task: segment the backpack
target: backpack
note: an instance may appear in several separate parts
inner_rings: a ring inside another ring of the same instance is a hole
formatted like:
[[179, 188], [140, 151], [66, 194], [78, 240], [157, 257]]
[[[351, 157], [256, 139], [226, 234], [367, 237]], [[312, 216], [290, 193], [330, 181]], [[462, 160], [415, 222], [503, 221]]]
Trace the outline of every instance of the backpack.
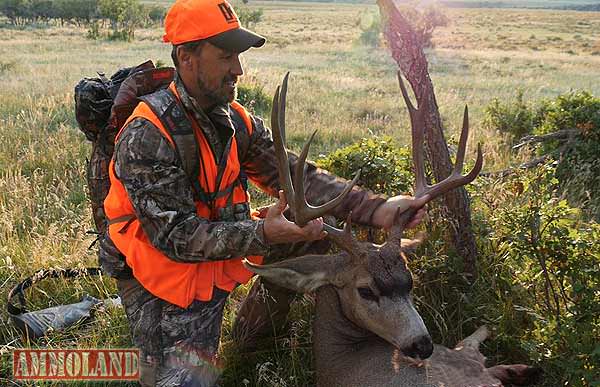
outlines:
[[[102, 72], [95, 78], [83, 78], [74, 89], [76, 118], [81, 130], [93, 145], [91, 156], [87, 164], [87, 182], [94, 221], [101, 245], [99, 254], [118, 255], [125, 260], [112, 243], [106, 244], [108, 222], [104, 210], [104, 201], [110, 188], [109, 165], [113, 154], [115, 137], [141, 100], [152, 106], [152, 94], [169, 86], [175, 75], [175, 69], [171, 67], [156, 68], [150, 60], [137, 66], [120, 69], [108, 79]], [[170, 133], [186, 174], [190, 182], [195, 199], [202, 198], [203, 192], [197, 187], [199, 156], [197, 152], [198, 146], [190, 146], [190, 141], [197, 141], [191, 130], [191, 126], [178, 121], [179, 128], [168, 115], [163, 123]], [[238, 145], [238, 159], [242, 160], [247, 151], [250, 129], [236, 110], [230, 108], [231, 118], [236, 128], [244, 127], [248, 130], [236, 130], [235, 135]], [[240, 182], [246, 190], [248, 186], [246, 173], [241, 169], [240, 174]], [[163, 120], [161, 112], [156, 112], [159, 119]], [[102, 246], [109, 246], [106, 251], [102, 251]]]
[[81, 130], [92, 144], [92, 151], [91, 156], [87, 163], [86, 175], [94, 222], [99, 234], [105, 233], [107, 226], [107, 222], [103, 204], [110, 187], [108, 168], [113, 154], [115, 137], [140, 100], [140, 97], [167, 87], [174, 78], [175, 69], [170, 67], [156, 68], [152, 61], [147, 61], [137, 66], [120, 69], [109, 78], [102, 73], [98, 73], [98, 77], [82, 79], [76, 86], [74, 94], [76, 119]]

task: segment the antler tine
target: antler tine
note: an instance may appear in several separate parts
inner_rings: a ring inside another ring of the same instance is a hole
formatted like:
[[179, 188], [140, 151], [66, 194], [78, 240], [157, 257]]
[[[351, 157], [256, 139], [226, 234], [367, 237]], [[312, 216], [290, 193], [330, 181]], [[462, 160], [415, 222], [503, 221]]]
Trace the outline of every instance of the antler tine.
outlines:
[[483, 157], [481, 148], [481, 144], [478, 144], [476, 161], [474, 166], [470, 172], [466, 175], [462, 175], [462, 172], [466, 150], [467, 141], [469, 133], [469, 125], [468, 108], [466, 105], [465, 108], [463, 118], [463, 126], [461, 132], [455, 165], [450, 176], [449, 176], [441, 182], [434, 185], [426, 187], [425, 192], [429, 194], [432, 200], [440, 195], [453, 189], [467, 184], [471, 182], [477, 177], [483, 166]]
[[284, 76], [281, 86], [281, 91], [279, 96], [280, 98], [278, 102], [278, 113], [279, 119], [278, 121], [282, 139], [284, 144], [286, 143], [286, 130], [285, 126], [286, 106], [287, 86], [290, 72], [288, 71]]
[[465, 105], [463, 117], [463, 122], [456, 159], [454, 169], [455, 173], [457, 170], [458, 172], [462, 171], [466, 149], [467, 142], [469, 134], [469, 122], [468, 105]]
[[350, 253], [350, 256], [356, 259], [362, 258], [361, 254], [364, 250], [360, 245], [358, 241], [352, 233], [352, 229], [351, 218], [352, 212], [350, 212], [347, 217], [343, 230], [338, 229], [324, 222], [323, 228], [328, 234], [328, 238], [332, 240], [334, 243]]
[[[309, 221], [324, 215], [341, 203], [344, 198], [354, 186], [360, 177], [360, 169], [355, 175], [353, 179], [336, 198], [320, 206], [313, 206], [307, 203], [304, 190], [304, 169], [310, 146], [316, 133], [316, 130], [311, 136], [309, 140], [304, 146], [295, 167], [294, 174], [294, 179], [290, 181], [291, 188], [289, 193], [294, 195], [293, 198], [289, 196], [287, 191], [285, 191], [289, 203], [295, 218], [295, 222], [301, 226], [305, 225]], [[278, 97], [278, 103], [273, 105], [272, 117], [276, 113], [277, 131], [284, 147], [283, 142], [282, 129], [285, 124], [285, 108], [289, 71], [285, 76], [279, 93], [275, 92]], [[288, 168], [284, 176], [287, 182], [290, 175]], [[280, 169], [283, 168], [280, 160]], [[288, 161], [286, 153], [286, 163]], [[281, 186], [287, 186], [287, 183]], [[280, 170], [280, 177], [282, 171]]]
[[417, 109], [413, 105], [409, 95], [402, 79], [402, 76], [400, 71], [398, 71], [397, 74], [401, 91], [411, 117], [411, 119], [414, 111], [415, 113]]
[[426, 182], [423, 153], [424, 133], [425, 125], [419, 110], [414, 107], [409, 96], [400, 71], [398, 71], [398, 77], [400, 88], [408, 110], [411, 122], [412, 154], [415, 171], [415, 197], [419, 197], [423, 196], [428, 187]]
[[[285, 193], [296, 224], [303, 226], [311, 220], [326, 214], [341, 202], [354, 186], [360, 176], [359, 170], [353, 179], [336, 198], [318, 207], [311, 206], [306, 201], [304, 190], [304, 169], [310, 146], [316, 133], [316, 130], [304, 146], [295, 166], [293, 181], [290, 173], [289, 160], [284, 141], [285, 121], [285, 109], [289, 71], [285, 76], [281, 86], [277, 87], [274, 95], [271, 116], [271, 122], [273, 133], [273, 138], [278, 165], [280, 183]], [[350, 213], [343, 231], [324, 223], [323, 229], [328, 232], [328, 236], [341, 248], [347, 251], [353, 256], [357, 256], [360, 247], [359, 243], [353, 236], [351, 230]]]
[[[419, 108], [415, 108], [411, 101], [404, 83], [400, 72], [398, 72], [398, 77], [400, 88], [409, 112], [411, 122], [412, 142], [412, 153], [415, 172], [415, 197], [419, 198], [427, 194], [429, 195], [429, 201], [453, 189], [467, 184], [474, 180], [482, 169], [483, 161], [483, 157], [480, 144], [478, 144], [477, 157], [474, 167], [467, 175], [462, 175], [464, 160], [469, 132], [469, 126], [468, 107], [465, 106], [463, 118], [463, 123], [455, 165], [451, 174], [447, 178], [440, 182], [431, 186], [427, 185], [424, 164], [424, 135], [425, 123], [422, 112]], [[402, 213], [397, 213], [395, 216], [394, 224], [388, 236], [388, 241], [390, 246], [396, 245], [401, 239], [405, 226], [415, 214], [417, 210], [412, 207]]]
[[278, 168], [280, 185], [284, 191], [292, 212], [295, 207], [294, 199], [295, 195], [290, 174], [289, 161], [279, 123], [280, 123], [279, 105], [280, 97], [280, 86], [277, 86], [273, 99], [273, 104], [271, 114], [271, 123], [273, 134], [273, 140], [278, 164]]

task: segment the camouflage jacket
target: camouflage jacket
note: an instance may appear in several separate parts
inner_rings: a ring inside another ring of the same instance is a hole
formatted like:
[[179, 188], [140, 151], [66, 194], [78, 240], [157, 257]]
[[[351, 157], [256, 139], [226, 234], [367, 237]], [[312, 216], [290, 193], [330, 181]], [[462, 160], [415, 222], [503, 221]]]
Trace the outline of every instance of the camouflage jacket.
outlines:
[[[145, 232], [153, 245], [171, 259], [178, 262], [200, 262], [210, 260], [220, 260], [249, 255], [268, 255], [269, 249], [263, 234], [263, 220], [221, 221], [210, 221], [196, 215], [191, 185], [176, 152], [155, 126], [147, 120], [139, 118], [130, 122], [123, 130], [115, 146], [114, 158], [115, 174], [123, 184]], [[241, 167], [251, 182], [270, 195], [276, 197], [279, 187], [276, 159], [271, 133], [260, 118], [251, 115], [253, 131], [251, 136], [237, 135]], [[176, 76], [176, 85], [184, 107], [198, 123], [218, 160], [223, 152], [223, 145], [235, 132], [228, 106], [217, 106], [207, 113], [198, 107], [193, 99], [186, 91], [180, 79]], [[354, 223], [369, 225], [374, 211], [386, 198], [355, 187], [341, 204], [330, 214], [338, 218], [345, 218], [351, 209]], [[343, 190], [346, 182], [309, 163], [306, 172], [306, 183], [307, 200], [314, 205], [319, 205], [333, 198]], [[290, 155], [290, 168], [297, 160], [296, 155]]]

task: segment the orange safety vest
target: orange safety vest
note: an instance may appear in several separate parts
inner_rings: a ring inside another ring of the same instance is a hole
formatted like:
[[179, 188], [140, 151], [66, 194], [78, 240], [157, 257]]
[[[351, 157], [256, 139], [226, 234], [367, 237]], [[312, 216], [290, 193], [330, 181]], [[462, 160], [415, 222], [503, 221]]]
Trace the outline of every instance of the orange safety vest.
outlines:
[[[214, 286], [226, 291], [232, 291], [238, 283], [246, 283], [254, 275], [243, 266], [241, 257], [220, 261], [193, 263], [179, 263], [167, 257], [151, 244], [139, 221], [135, 217], [134, 209], [123, 185], [114, 174], [114, 158], [109, 164], [110, 189], [104, 203], [107, 218], [112, 221], [109, 227], [109, 234], [112, 241], [125, 257], [127, 264], [131, 267], [134, 276], [151, 294], [186, 309], [196, 299], [204, 301], [212, 300]], [[249, 196], [243, 184], [236, 184], [240, 173], [240, 167], [235, 136], [233, 136], [230, 150], [220, 186], [215, 188], [218, 168], [207, 140], [195, 121], [188, 116], [200, 148], [200, 153], [210, 157], [200, 157], [200, 176], [207, 176], [199, 179], [200, 186], [205, 192], [212, 193], [224, 190], [231, 185], [235, 185], [230, 195], [218, 195], [211, 210], [207, 203], [200, 201], [195, 202], [198, 217], [217, 221], [218, 209], [231, 205], [249, 202]], [[117, 136], [117, 139], [125, 126], [135, 118], [142, 117], [153, 123], [169, 141], [175, 147], [173, 138], [150, 107], [145, 102], [140, 102]], [[249, 116], [244, 107], [234, 101], [230, 106], [239, 113], [251, 135], [252, 125]], [[262, 263], [263, 257], [257, 256], [245, 257], [255, 263]], [[179, 96], [172, 82], [169, 87], [179, 101]]]

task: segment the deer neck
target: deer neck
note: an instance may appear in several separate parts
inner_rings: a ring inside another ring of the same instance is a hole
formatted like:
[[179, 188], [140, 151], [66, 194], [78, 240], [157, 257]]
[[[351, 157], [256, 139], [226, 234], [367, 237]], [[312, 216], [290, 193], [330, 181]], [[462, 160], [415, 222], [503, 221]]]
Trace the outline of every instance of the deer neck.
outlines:
[[343, 313], [338, 295], [334, 287], [330, 285], [319, 288], [316, 295], [316, 308], [315, 319], [313, 323], [313, 339], [316, 364], [322, 363], [335, 364], [337, 359], [346, 364], [353, 358], [360, 358], [375, 344], [384, 344], [383, 340], [371, 332], [360, 327], [348, 319]]
[[424, 371], [407, 368], [404, 364], [394, 371], [393, 362], [396, 350], [392, 345], [374, 334], [356, 325], [344, 315], [337, 292], [333, 286], [323, 286], [317, 290], [315, 319], [313, 323], [313, 346], [318, 386], [335, 386], [358, 385], [365, 387], [389, 387], [393, 386], [412, 387], [432, 387], [432, 385], [424, 382]]
[[374, 334], [360, 327], [348, 319], [343, 313], [338, 295], [332, 285], [320, 287], [317, 291], [315, 320], [313, 324], [313, 333], [318, 337], [317, 344], [320, 340], [326, 344], [323, 349], [330, 355], [334, 355], [338, 352], [346, 353], [350, 350], [357, 350], [368, 341], [378, 337]]

